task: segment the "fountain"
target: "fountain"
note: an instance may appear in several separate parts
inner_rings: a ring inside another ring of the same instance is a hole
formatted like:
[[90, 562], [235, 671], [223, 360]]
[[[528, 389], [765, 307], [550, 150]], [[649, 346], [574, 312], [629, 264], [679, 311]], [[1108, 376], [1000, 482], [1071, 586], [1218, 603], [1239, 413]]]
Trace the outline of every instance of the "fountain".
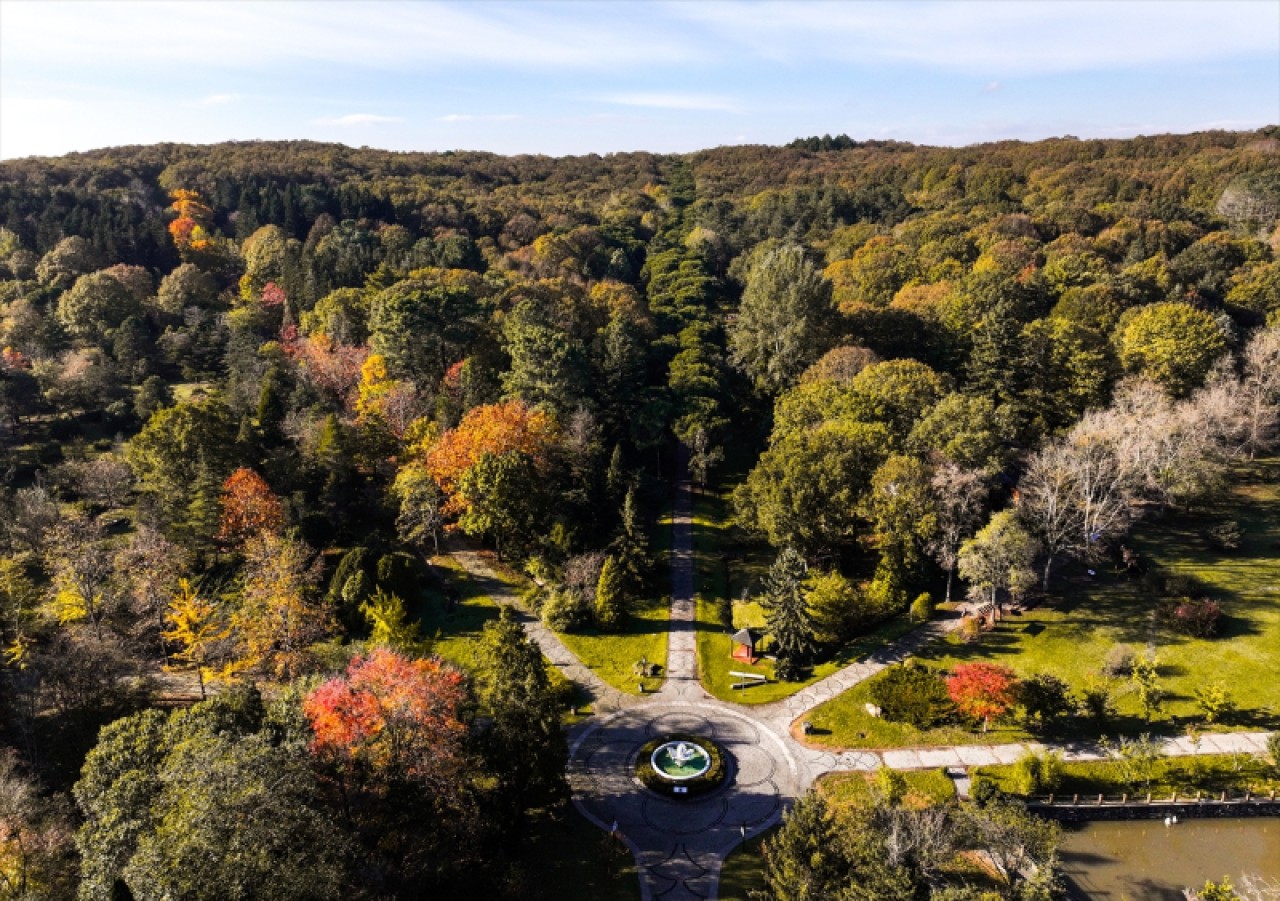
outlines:
[[711, 767], [712, 759], [709, 753], [699, 745], [687, 740], [674, 740], [661, 744], [653, 750], [650, 759], [653, 770], [663, 778], [675, 782], [679, 782], [694, 779], [705, 774]]

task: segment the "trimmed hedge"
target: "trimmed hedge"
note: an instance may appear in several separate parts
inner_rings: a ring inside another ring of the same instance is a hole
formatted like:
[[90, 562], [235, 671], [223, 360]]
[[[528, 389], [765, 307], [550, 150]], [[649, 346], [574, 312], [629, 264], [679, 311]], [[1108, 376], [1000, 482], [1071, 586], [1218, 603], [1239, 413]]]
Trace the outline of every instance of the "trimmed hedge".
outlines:
[[[684, 733], [673, 733], [650, 740], [640, 748], [635, 765], [635, 775], [646, 788], [664, 796], [678, 798], [694, 797], [708, 793], [721, 786], [727, 775], [727, 762], [724, 754], [718, 746], [708, 739]], [[652, 754], [660, 746], [671, 741], [683, 741], [697, 746], [707, 753], [711, 761], [710, 768], [703, 774], [695, 778], [674, 782], [667, 779], [654, 770], [651, 762]], [[677, 786], [686, 787], [688, 793], [676, 793], [672, 790]]]

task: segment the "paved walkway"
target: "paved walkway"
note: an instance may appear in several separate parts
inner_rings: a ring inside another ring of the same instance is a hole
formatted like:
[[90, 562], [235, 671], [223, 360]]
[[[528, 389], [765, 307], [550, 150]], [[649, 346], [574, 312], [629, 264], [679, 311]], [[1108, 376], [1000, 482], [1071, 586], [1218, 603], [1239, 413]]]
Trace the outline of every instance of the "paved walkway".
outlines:
[[544, 656], [587, 695], [596, 715], [608, 715], [640, 702], [639, 698], [620, 691], [603, 681], [594, 671], [582, 664], [554, 632], [545, 626], [539, 618], [524, 611], [510, 591], [507, 583], [496, 575], [484, 555], [473, 549], [452, 546], [448, 552], [464, 569], [482, 592], [501, 605], [510, 607], [526, 632], [538, 645]]
[[[883, 649], [779, 701], [754, 707], [729, 704], [707, 694], [698, 678], [691, 488], [687, 477], [678, 484], [673, 509], [672, 596], [666, 677], [659, 691], [639, 697], [616, 690], [579, 662], [554, 632], [515, 605], [516, 616], [547, 658], [590, 696], [595, 716], [571, 730], [568, 776], [577, 808], [600, 829], [613, 830], [631, 849], [639, 866], [642, 901], [715, 899], [722, 860], [743, 840], [775, 825], [787, 805], [827, 772], [872, 771], [883, 765], [902, 770], [1012, 763], [1029, 750], [1060, 749], [1068, 761], [1101, 760], [1107, 754], [1095, 744], [1047, 745], [1028, 743], [883, 750], [838, 750], [806, 745], [792, 735], [792, 725], [808, 710], [840, 694], [943, 635], [959, 623], [954, 619], [930, 622]], [[728, 752], [733, 768], [724, 788], [701, 798], [677, 802], [648, 791], [633, 777], [638, 748], [652, 737], [673, 732], [688, 732], [709, 736]], [[1265, 753], [1267, 732], [1204, 734], [1197, 745], [1184, 737], [1162, 740], [1162, 752], [1170, 756], [1212, 753]], [[451, 553], [490, 598], [511, 606], [517, 600], [479, 552], [453, 548]]]

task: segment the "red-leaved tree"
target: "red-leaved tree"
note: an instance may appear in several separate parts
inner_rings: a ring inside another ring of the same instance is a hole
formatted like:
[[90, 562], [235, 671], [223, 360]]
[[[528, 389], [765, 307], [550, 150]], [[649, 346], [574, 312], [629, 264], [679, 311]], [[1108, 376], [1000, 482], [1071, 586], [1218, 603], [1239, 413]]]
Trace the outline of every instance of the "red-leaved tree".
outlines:
[[222, 543], [238, 547], [250, 537], [261, 532], [278, 532], [283, 524], [283, 510], [279, 500], [262, 477], [251, 469], [242, 467], [234, 471], [224, 482], [221, 496], [222, 516], [217, 540]]
[[1002, 665], [978, 662], [957, 665], [946, 681], [949, 697], [962, 713], [982, 721], [984, 734], [987, 730], [991, 719], [1003, 715], [1013, 706], [1017, 678], [1012, 670]]
[[468, 698], [464, 675], [436, 659], [412, 660], [384, 647], [352, 661], [345, 675], [325, 682], [307, 696], [302, 706], [315, 737], [310, 748], [317, 757], [351, 777], [366, 775], [385, 785], [401, 779], [424, 783], [437, 792], [451, 792], [464, 765], [463, 748], [468, 728], [459, 715]]

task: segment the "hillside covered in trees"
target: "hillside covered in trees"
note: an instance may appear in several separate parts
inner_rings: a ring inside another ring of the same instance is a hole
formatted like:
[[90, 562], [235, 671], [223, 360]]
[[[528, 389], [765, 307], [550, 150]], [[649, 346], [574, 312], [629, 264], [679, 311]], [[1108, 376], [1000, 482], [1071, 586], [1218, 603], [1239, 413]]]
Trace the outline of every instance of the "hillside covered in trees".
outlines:
[[[778, 679], [793, 679], [924, 595], [924, 607], [964, 593], [992, 606], [1052, 586], [1063, 565], [1118, 558], [1137, 519], [1201, 502], [1230, 481], [1233, 464], [1275, 450], [1280, 422], [1280, 127], [1261, 131], [936, 148], [829, 137], [667, 156], [642, 153], [553, 159], [469, 153], [395, 153], [304, 142], [130, 147], [0, 163], [0, 785], [0, 897], [251, 898], [538, 897], [544, 886], [527, 848], [545, 812], [565, 809], [563, 719], [578, 701], [508, 615], [491, 615], [460, 653], [451, 653], [449, 618], [474, 599], [441, 550], [456, 542], [484, 543], [525, 589], [525, 606], [560, 634], [622, 635], [667, 582], [660, 524], [680, 470], [730, 498], [736, 526], [779, 555], [764, 594], [806, 581], [808, 602], [769, 607]], [[1169, 611], [1189, 631], [1214, 628], [1210, 609]]]

